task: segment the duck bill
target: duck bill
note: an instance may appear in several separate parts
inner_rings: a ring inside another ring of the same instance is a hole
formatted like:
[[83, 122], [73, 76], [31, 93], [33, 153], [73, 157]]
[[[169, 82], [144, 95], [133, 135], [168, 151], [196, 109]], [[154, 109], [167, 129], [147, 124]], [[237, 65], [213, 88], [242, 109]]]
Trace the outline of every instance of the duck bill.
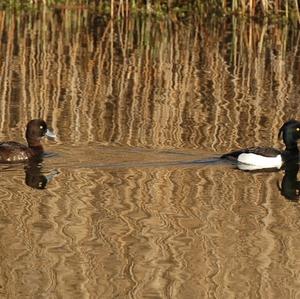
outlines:
[[56, 136], [53, 132], [48, 129], [47, 130], [45, 136], [49, 139], [55, 139], [56, 137]]

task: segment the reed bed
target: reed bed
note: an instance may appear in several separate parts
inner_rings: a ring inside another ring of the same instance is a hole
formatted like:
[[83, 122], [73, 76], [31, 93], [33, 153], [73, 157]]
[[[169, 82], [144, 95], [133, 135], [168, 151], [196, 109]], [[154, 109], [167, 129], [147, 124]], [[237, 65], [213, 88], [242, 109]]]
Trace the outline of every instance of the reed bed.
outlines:
[[112, 145], [123, 145], [158, 148], [196, 148], [206, 151], [223, 151], [236, 146], [248, 145], [249, 137], [255, 143], [276, 143], [278, 129], [286, 118], [298, 117], [299, 75], [299, 32], [286, 25], [268, 26], [233, 18], [221, 23], [209, 22], [206, 26], [194, 19], [183, 22], [136, 17], [119, 22], [108, 20], [100, 15], [91, 14], [88, 10], [61, 10], [51, 11], [45, 10], [27, 14], [11, 14], [2, 10], [0, 14], [0, 36], [2, 41], [0, 51], [0, 71], [2, 79], [0, 83], [0, 131], [8, 135], [14, 133], [10, 128], [17, 126], [24, 128], [28, 120], [35, 117], [42, 117], [50, 121], [56, 130], [59, 126], [59, 133], [63, 141], [77, 143], [89, 141]]
[[171, 0], [77, 0], [16, 0], [2, 0], [0, 3], [1, 7], [5, 8], [24, 9], [24, 8], [31, 9], [37, 6], [45, 5], [53, 7], [76, 8], [93, 8], [104, 13], [110, 14], [113, 17], [127, 17], [132, 14], [139, 13], [153, 14], [163, 16], [170, 14], [182, 16], [186, 16], [186, 14], [195, 13], [203, 17], [231, 15], [238, 15], [248, 17], [256, 17], [254, 18], [267, 17], [273, 19], [279, 18], [285, 20], [290, 20], [300, 23], [300, 13], [298, 0], [244, 0], [195, 0], [191, 1]]

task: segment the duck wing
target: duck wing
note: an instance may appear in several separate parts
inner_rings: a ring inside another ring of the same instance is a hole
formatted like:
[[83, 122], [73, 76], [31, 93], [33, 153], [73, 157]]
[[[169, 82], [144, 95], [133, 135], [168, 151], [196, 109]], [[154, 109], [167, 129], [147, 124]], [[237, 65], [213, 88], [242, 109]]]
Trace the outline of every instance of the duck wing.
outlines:
[[220, 157], [223, 158], [231, 160], [236, 160], [240, 154], [245, 153], [250, 153], [266, 157], [275, 157], [281, 154], [282, 152], [279, 150], [269, 147], [251, 147], [253, 148], [248, 148], [231, 152], [223, 155]]
[[11, 162], [23, 160], [27, 160], [29, 157], [29, 150], [27, 146], [19, 143], [18, 142], [8, 141], [9, 142], [4, 142], [0, 143], [0, 162]]
[[25, 149], [29, 148], [27, 146], [17, 142], [12, 141], [9, 141], [5, 142], [0, 142], [0, 150], [3, 149], [16, 148]]

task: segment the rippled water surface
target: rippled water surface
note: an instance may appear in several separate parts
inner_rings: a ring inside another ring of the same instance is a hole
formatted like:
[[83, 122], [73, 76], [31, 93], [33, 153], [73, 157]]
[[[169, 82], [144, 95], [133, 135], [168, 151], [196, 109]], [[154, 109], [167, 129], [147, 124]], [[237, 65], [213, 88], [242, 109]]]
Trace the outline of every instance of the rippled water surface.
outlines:
[[58, 9], [20, 13], [0, 12], [0, 139], [24, 142], [24, 130], [29, 119], [43, 117], [59, 136], [55, 142], [45, 140], [46, 156], [40, 164], [0, 165], [0, 242], [0, 298], [275, 298], [299, 298], [300, 266], [300, 207], [298, 200], [300, 185], [297, 180], [298, 165], [284, 171], [256, 172], [243, 171], [217, 159], [221, 154], [236, 148], [257, 145], [283, 146], [277, 135], [283, 122], [291, 118], [300, 119], [299, 106], [300, 73], [299, 34], [293, 27], [245, 22], [226, 18], [219, 23], [212, 20], [205, 22], [193, 17], [182, 20], [166, 18], [138, 17], [113, 22], [88, 10], [70, 10]]

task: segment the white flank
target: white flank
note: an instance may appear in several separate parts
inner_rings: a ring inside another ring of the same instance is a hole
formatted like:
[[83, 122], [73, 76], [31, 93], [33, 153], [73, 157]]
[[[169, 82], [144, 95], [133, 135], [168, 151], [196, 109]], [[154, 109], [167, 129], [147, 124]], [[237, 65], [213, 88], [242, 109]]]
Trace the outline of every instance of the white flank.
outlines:
[[259, 168], [277, 168], [279, 169], [282, 165], [282, 160], [281, 155], [277, 155], [276, 157], [267, 157], [251, 153], [243, 153], [238, 156], [238, 162], [250, 165], [256, 166]]

